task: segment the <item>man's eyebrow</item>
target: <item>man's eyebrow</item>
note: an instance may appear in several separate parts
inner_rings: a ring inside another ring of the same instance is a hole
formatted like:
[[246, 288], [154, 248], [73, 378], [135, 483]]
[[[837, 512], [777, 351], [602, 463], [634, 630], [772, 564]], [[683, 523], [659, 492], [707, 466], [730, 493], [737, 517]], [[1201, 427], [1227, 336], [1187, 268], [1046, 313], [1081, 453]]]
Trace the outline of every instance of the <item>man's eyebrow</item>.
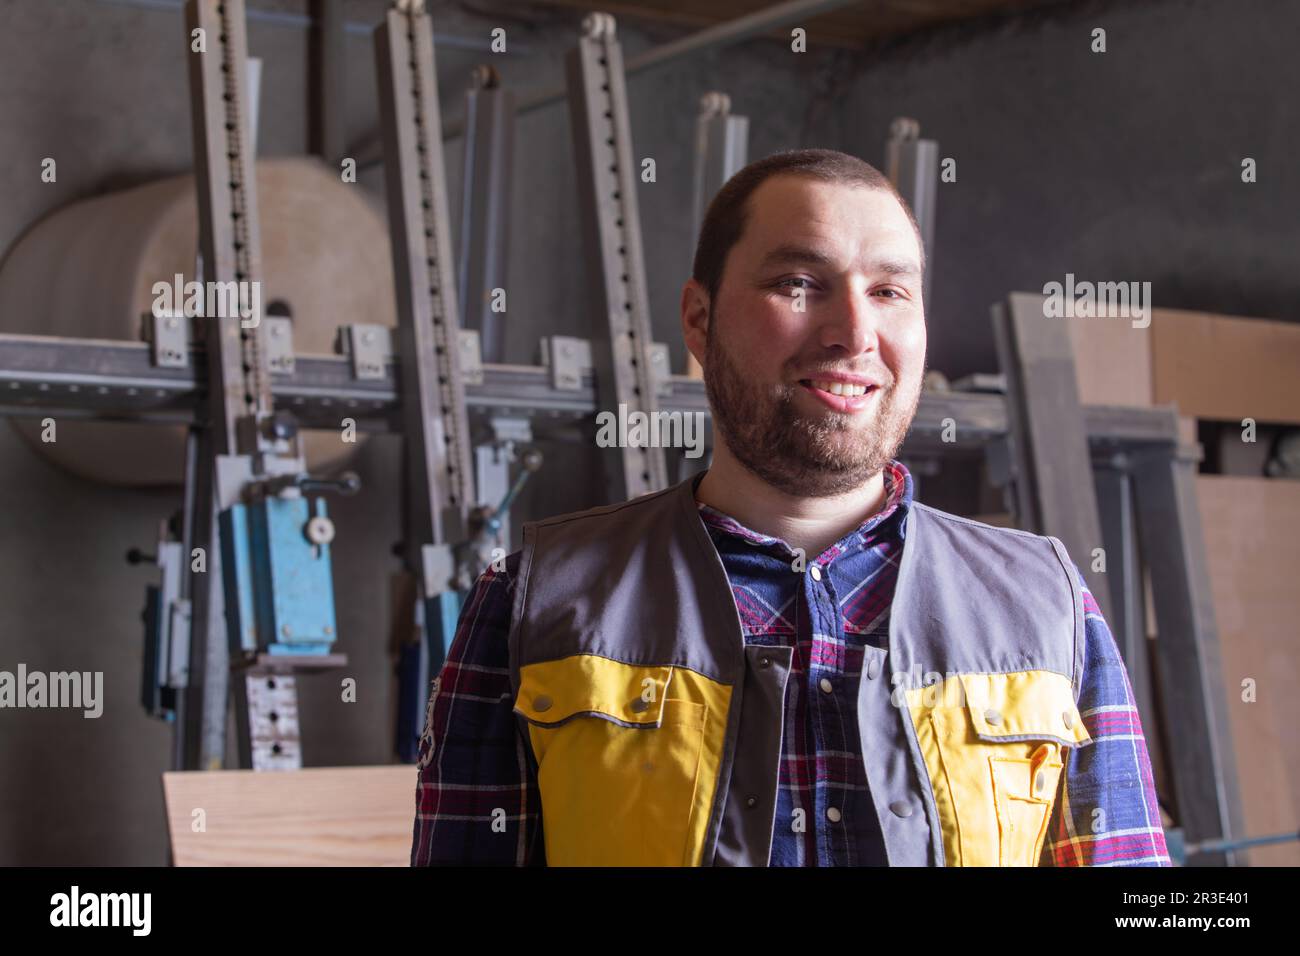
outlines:
[[919, 276], [921, 271], [918, 262], [907, 260], [887, 259], [889, 260], [878, 260], [872, 263], [873, 270], [895, 276]]
[[[760, 270], [779, 265], [788, 265], [809, 263], [819, 265], [833, 265], [835, 260], [832, 256], [814, 248], [798, 244], [783, 244], [769, 251], [760, 262]], [[869, 262], [868, 271], [879, 272], [893, 276], [919, 276], [921, 271], [918, 263], [908, 259], [880, 259]]]
[[791, 244], [787, 243], [776, 247], [768, 252], [763, 258], [760, 264], [760, 270], [776, 265], [807, 263], [822, 265], [828, 265], [833, 264], [833, 258], [825, 253], [811, 247], [799, 244]]

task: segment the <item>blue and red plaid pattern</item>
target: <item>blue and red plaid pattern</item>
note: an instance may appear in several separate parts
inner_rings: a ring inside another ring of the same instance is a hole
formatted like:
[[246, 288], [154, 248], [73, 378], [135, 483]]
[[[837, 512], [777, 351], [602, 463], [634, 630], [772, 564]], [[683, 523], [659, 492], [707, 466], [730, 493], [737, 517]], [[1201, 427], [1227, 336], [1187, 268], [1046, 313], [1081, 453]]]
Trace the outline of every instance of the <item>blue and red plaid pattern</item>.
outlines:
[[1093, 743], [1071, 751], [1066, 766], [1066, 784], [1054, 811], [1039, 864], [1046, 866], [1171, 866], [1145, 738], [1129, 678], [1116, 644], [1094, 598], [1076, 567], [1082, 589], [1085, 615], [1085, 654], [1078, 708]]
[[[705, 504], [698, 508], [731, 581], [746, 644], [787, 645], [793, 648], [771, 865], [877, 865], [886, 859], [860, 753], [855, 702], [865, 646], [886, 647], [889, 613], [912, 495], [911, 475], [896, 461], [885, 470], [887, 497], [884, 509], [805, 565], [819, 573], [791, 574], [797, 555], [784, 541], [755, 533]], [[478, 580], [465, 603], [447, 661], [434, 684], [421, 750], [411, 865], [471, 864], [540, 865], [545, 863], [536, 765], [527, 736], [513, 710], [506, 646], [519, 554], [508, 556], [504, 571], [487, 570]], [[1079, 707], [1093, 742], [1068, 756], [1062, 798], [1057, 801], [1041, 865], [1169, 865], [1146, 747], [1127, 677], [1114, 642], [1085, 585], [1086, 649]]]
[[791, 573], [802, 557], [783, 540], [753, 532], [723, 513], [700, 503], [699, 511], [729, 576], [746, 644], [791, 646], [793, 650], [786, 689], [782, 753], [770, 866], [886, 865], [884, 844], [861, 757], [856, 704], [865, 646], [887, 647], [889, 615], [902, 547], [899, 525], [911, 502], [911, 479], [902, 464], [892, 463], [885, 469], [886, 503], [878, 513], [816, 557], [802, 561], [808, 573]]

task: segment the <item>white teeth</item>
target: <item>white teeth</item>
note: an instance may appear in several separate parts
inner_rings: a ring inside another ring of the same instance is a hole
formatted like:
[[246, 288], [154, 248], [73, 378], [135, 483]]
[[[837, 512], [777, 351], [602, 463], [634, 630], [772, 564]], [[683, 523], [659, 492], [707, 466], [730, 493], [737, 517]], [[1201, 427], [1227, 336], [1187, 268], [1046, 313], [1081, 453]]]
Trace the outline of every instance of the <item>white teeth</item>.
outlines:
[[868, 390], [867, 386], [854, 384], [847, 384], [839, 382], [835, 382], [812, 380], [812, 386], [835, 395], [847, 397], [853, 397], [865, 394]]

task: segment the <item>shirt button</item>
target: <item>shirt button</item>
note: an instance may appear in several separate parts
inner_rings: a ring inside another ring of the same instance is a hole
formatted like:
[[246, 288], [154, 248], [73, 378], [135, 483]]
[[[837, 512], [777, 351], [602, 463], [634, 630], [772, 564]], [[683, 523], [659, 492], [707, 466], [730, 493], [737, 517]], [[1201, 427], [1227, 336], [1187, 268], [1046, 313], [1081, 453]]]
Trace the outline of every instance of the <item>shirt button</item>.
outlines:
[[890, 809], [897, 817], [904, 818], [910, 817], [913, 811], [911, 805], [906, 801], [895, 801], [890, 804]]
[[539, 712], [544, 712], [550, 709], [553, 705], [553, 701], [549, 696], [543, 695], [539, 695], [534, 700], [534, 709]]
[[826, 678], [822, 678], [819, 683], [820, 689], [827, 694], [833, 693], [834, 687], [831, 681]]
[[820, 581], [822, 577], [820, 568], [815, 564], [810, 567], [810, 573], [814, 581]]
[[996, 725], [1001, 723], [1002, 717], [998, 711], [994, 709], [989, 709], [984, 712], [984, 717], [987, 723], [991, 725]]
[[829, 807], [826, 812], [826, 816], [829, 821], [833, 823], [839, 822], [842, 817], [841, 811], [835, 807]]

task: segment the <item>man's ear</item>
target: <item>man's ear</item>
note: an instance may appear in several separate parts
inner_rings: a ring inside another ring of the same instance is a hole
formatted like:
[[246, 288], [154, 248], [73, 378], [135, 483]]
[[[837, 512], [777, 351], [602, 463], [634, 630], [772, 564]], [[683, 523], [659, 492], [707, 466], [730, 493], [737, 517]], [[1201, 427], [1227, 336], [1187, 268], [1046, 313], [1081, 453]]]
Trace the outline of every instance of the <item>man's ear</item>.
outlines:
[[703, 367], [706, 355], [710, 300], [707, 291], [696, 279], [690, 278], [684, 286], [681, 298], [680, 313], [683, 336], [687, 349], [697, 362]]

